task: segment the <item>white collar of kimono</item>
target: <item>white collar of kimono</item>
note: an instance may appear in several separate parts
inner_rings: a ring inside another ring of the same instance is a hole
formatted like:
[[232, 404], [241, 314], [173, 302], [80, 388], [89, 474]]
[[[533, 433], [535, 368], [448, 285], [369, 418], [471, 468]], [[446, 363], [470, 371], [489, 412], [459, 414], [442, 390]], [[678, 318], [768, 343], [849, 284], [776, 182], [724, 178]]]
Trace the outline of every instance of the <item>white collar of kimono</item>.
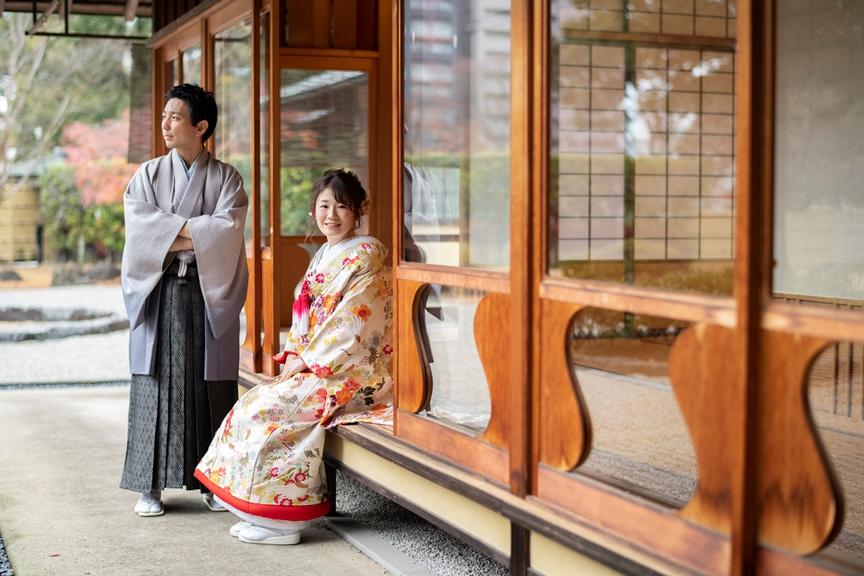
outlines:
[[203, 146], [197, 156], [193, 160], [191, 164], [187, 165], [186, 162], [180, 154], [175, 152], [180, 160], [185, 172], [186, 177], [187, 181], [191, 181], [191, 176], [203, 151]]
[[335, 256], [341, 253], [342, 250], [347, 248], [359, 241], [368, 241], [368, 237], [360, 235], [356, 235], [345, 239], [331, 246], [326, 240], [316, 254], [314, 259], [313, 268], [326, 264]]

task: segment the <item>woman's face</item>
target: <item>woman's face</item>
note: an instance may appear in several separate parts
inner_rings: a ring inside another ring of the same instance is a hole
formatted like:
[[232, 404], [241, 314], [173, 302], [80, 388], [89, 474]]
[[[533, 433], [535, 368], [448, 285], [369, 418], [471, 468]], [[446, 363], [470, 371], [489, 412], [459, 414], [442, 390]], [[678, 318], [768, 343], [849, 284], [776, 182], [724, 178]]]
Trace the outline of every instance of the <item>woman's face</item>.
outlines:
[[326, 188], [318, 196], [315, 203], [315, 218], [318, 228], [325, 236], [329, 244], [333, 245], [349, 237], [353, 236], [355, 231], [356, 215], [348, 206], [336, 200], [330, 188]]

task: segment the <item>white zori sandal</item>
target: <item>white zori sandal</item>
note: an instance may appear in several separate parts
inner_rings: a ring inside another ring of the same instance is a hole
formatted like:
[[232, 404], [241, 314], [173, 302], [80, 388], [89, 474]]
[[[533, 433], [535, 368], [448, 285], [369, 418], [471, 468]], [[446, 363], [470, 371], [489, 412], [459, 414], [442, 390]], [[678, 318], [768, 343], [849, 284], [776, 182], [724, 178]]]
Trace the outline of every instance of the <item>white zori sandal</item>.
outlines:
[[137, 502], [134, 508], [134, 512], [141, 517], [149, 517], [164, 515], [164, 508], [161, 499], [161, 491], [144, 492]]
[[278, 529], [268, 528], [252, 524], [248, 524], [240, 527], [238, 536], [239, 540], [246, 543], [276, 545], [294, 545], [299, 543], [301, 538], [301, 534], [299, 530], [291, 529]]

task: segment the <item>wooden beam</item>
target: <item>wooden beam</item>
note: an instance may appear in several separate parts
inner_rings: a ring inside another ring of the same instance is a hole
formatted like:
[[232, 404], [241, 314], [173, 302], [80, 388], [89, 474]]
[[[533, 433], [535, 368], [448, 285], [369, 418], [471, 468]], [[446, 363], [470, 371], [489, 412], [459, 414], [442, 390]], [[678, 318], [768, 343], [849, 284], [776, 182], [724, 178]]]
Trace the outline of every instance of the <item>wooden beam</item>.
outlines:
[[[74, 14], [122, 16], [125, 10], [125, 3], [114, 4], [106, 2], [92, 3], [75, 2], [73, 10], [73, 1], [69, 0], [67, 9], [71, 15], [74, 11]], [[2, 3], [4, 12], [16, 12], [30, 14], [33, 10], [33, 1], [29, 0], [25, 1], [21, 0], [4, 0]], [[140, 16], [146, 17], [153, 15], [153, 8], [152, 4], [141, 4], [139, 1], [139, 7], [138, 12]], [[37, 3], [37, 7], [48, 4], [44, 0]], [[223, 0], [214, 0], [218, 2]]]
[[127, 0], [125, 10], [125, 21], [131, 21], [135, 19], [139, 3], [139, 0]]

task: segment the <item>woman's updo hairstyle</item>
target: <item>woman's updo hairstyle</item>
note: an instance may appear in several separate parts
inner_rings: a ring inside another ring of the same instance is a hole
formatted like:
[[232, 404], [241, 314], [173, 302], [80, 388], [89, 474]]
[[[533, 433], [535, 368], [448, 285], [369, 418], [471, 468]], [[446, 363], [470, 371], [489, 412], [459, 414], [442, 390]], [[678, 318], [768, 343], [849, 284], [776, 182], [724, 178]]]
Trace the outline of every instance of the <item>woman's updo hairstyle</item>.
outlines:
[[360, 219], [366, 212], [369, 201], [368, 194], [356, 174], [350, 170], [342, 169], [331, 169], [326, 171], [314, 184], [310, 200], [310, 213], [314, 214], [318, 196], [325, 190], [329, 188], [337, 202], [345, 205], [354, 212], [357, 219], [356, 226], [360, 224]]

